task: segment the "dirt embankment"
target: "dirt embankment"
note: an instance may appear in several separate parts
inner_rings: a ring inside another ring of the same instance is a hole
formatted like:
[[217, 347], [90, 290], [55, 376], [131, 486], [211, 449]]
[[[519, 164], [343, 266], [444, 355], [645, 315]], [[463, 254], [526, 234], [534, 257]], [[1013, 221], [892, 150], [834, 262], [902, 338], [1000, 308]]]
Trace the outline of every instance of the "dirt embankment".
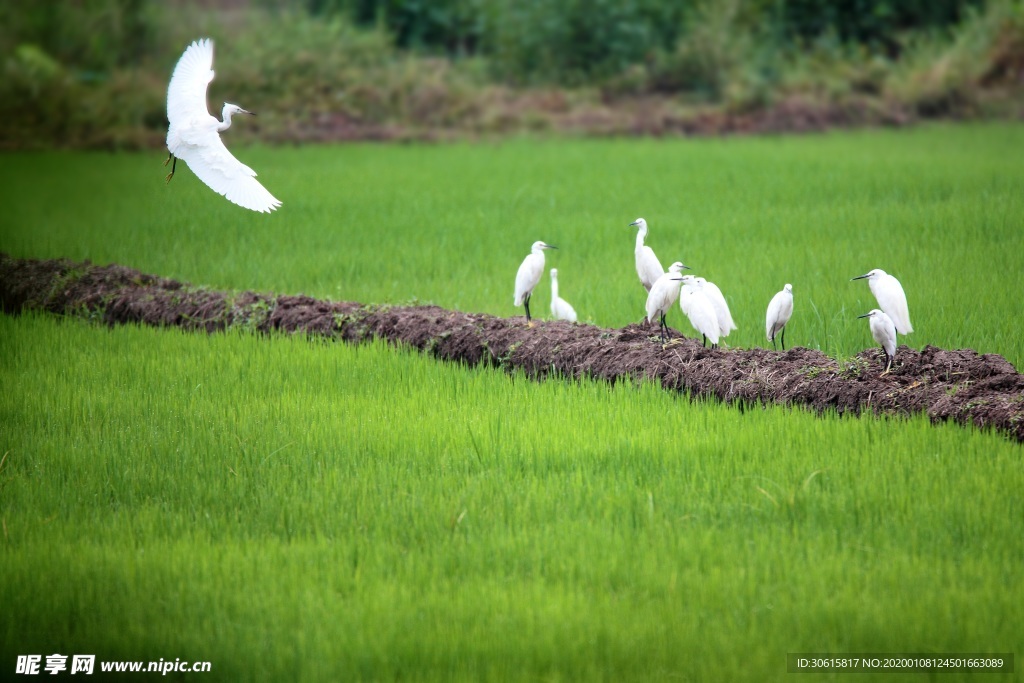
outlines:
[[746, 405], [765, 403], [804, 405], [817, 411], [858, 412], [865, 411], [898, 415], [926, 412], [933, 421], [948, 420], [995, 428], [1024, 443], [1024, 377], [1002, 356], [927, 346], [920, 351], [900, 346], [893, 372], [881, 378], [884, 359], [879, 349], [868, 349], [842, 364], [818, 351], [798, 347], [782, 352], [763, 349], [705, 350], [697, 340], [679, 337], [665, 347], [640, 324], [614, 330], [562, 322], [540, 322], [528, 329], [522, 319], [450, 311], [434, 306], [378, 306], [317, 300], [310, 297], [214, 291], [147, 274], [119, 265], [98, 266], [64, 260], [14, 259], [0, 253], [0, 303], [5, 313], [34, 309], [101, 320], [107, 324], [138, 323], [214, 332], [237, 326], [257, 332], [300, 332], [356, 343], [375, 338], [413, 347], [441, 359], [524, 370], [530, 376], [591, 377], [613, 382], [621, 378], [651, 378], [669, 389]]

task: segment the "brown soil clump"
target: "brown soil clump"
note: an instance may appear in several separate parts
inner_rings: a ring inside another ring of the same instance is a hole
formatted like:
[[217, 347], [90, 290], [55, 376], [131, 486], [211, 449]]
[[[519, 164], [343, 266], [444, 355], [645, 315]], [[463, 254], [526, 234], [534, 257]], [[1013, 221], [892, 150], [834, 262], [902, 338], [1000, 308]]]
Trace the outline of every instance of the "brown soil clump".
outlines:
[[250, 292], [230, 293], [198, 288], [117, 265], [99, 266], [62, 260], [14, 259], [0, 253], [0, 306], [11, 315], [28, 308], [101, 320], [107, 324], [139, 323], [213, 332], [239, 327], [257, 332], [298, 332], [356, 343], [376, 338], [415, 348], [444, 360], [519, 369], [535, 379], [553, 375], [611, 381], [647, 378], [667, 389], [716, 398], [743, 406], [769, 403], [806, 406], [818, 411], [908, 415], [924, 411], [933, 421], [950, 420], [996, 429], [1024, 442], [1024, 377], [1002, 356], [927, 346], [921, 350], [900, 346], [892, 373], [880, 377], [885, 359], [879, 349], [866, 350], [842, 364], [818, 351], [799, 347], [785, 351], [705, 348], [696, 340], [675, 335], [667, 346], [659, 342], [651, 329], [635, 324], [617, 330], [562, 322], [539, 322], [528, 328], [523, 318], [504, 318], [445, 310], [435, 306], [368, 306], [357, 303], [323, 301], [304, 296], [280, 296]]

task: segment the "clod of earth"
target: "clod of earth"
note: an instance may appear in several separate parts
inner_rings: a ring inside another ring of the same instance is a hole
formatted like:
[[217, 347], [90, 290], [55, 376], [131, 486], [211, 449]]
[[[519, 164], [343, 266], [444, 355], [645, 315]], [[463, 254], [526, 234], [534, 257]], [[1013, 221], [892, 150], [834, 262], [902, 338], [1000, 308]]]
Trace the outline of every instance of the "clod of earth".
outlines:
[[667, 346], [652, 340], [652, 330], [636, 324], [617, 330], [564, 322], [539, 322], [530, 330], [519, 317], [510, 319], [447, 310], [434, 306], [379, 306], [248, 292], [232, 293], [194, 287], [118, 265], [96, 266], [87, 261], [16, 259], [0, 253], [0, 306], [8, 315], [31, 309], [101, 320], [107, 324], [138, 323], [214, 332], [238, 327], [259, 332], [298, 332], [356, 343], [376, 338], [421, 350], [440, 359], [518, 369], [537, 379], [553, 374], [571, 378], [589, 377], [613, 382], [624, 378], [657, 380], [665, 389], [718, 398], [741, 406], [770, 403], [805, 406], [820, 411], [906, 415], [925, 411], [933, 421], [950, 420], [994, 428], [1024, 443], [1024, 378], [1003, 356], [927, 346], [920, 351], [901, 346], [898, 352], [899, 363], [888, 376], [879, 377], [885, 359], [879, 349], [865, 350], [844, 365], [818, 351], [799, 347], [780, 352], [764, 349], [711, 350], [703, 348], [698, 340], [677, 337]]

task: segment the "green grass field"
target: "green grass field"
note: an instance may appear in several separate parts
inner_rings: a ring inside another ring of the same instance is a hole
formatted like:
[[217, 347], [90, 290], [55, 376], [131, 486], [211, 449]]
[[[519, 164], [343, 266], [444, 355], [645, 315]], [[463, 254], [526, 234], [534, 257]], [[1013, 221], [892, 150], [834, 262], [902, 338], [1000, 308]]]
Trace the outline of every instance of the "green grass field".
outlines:
[[[377, 344], [354, 348], [296, 338], [186, 335], [172, 330], [119, 328], [27, 315], [0, 318], [0, 615], [0, 679], [12, 675], [17, 654], [92, 653], [105, 660], [210, 660], [213, 680], [782, 680], [788, 652], [1024, 652], [1022, 449], [1000, 436], [928, 421], [824, 418], [784, 408], [746, 410], [686, 399], [649, 386], [530, 381], [493, 370], [447, 365]], [[252, 215], [215, 196], [185, 170], [164, 188], [161, 155], [3, 154], [0, 249], [18, 256], [92, 258], [220, 288], [246, 288], [368, 302], [429, 301], [452, 308], [511, 315], [514, 271], [535, 238], [553, 242], [563, 294], [585, 318], [609, 327], [640, 319], [644, 297], [632, 268], [633, 218], [648, 218], [651, 244], [666, 263], [678, 257], [724, 289], [741, 329], [728, 339], [733, 346], [762, 345], [764, 306], [784, 282], [793, 282], [797, 307], [786, 341], [845, 356], [871, 344], [861, 313], [874, 306], [866, 285], [847, 280], [876, 266], [898, 275], [907, 291], [916, 333], [905, 341], [1002, 353], [1020, 368], [1024, 353], [1019, 317], [1024, 261], [1024, 126], [997, 125], [836, 134], [816, 137], [688, 141], [520, 141], [478, 146], [340, 147], [236, 150], [285, 205], [276, 215]], [[546, 282], [535, 300], [547, 311]], [[921, 680], [910, 674], [870, 679]]]
[[[1024, 174], [1024, 126], [1009, 124], [757, 139], [512, 142], [444, 147], [355, 145], [335, 147], [236, 150], [286, 208], [270, 217], [241, 210], [212, 193], [185, 169], [165, 188], [161, 155], [65, 154], [5, 155], [0, 177], [6, 213], [0, 247], [16, 256], [89, 258], [101, 263], [113, 261], [199, 285], [292, 293], [373, 303], [427, 301], [451, 308], [513, 316], [512, 293], [516, 268], [537, 238], [561, 247], [547, 261], [559, 268], [562, 293], [586, 321], [617, 327], [644, 316], [644, 295], [633, 269], [634, 218], [644, 216], [652, 226], [649, 241], [665, 265], [680, 259], [724, 289], [740, 329], [727, 340], [734, 346], [764, 345], [764, 315], [769, 299], [787, 282], [794, 284], [795, 310], [786, 341], [846, 356], [873, 344], [865, 322], [854, 317], [876, 306], [865, 283], [848, 280], [877, 266], [897, 276], [906, 290], [915, 331], [905, 342], [1001, 353], [1018, 367], [1024, 366], [1024, 335], [1019, 335], [1020, 291], [1024, 281]], [[541, 284], [535, 302], [547, 312], [548, 283]], [[669, 323], [690, 332], [680, 312], [674, 310]]]

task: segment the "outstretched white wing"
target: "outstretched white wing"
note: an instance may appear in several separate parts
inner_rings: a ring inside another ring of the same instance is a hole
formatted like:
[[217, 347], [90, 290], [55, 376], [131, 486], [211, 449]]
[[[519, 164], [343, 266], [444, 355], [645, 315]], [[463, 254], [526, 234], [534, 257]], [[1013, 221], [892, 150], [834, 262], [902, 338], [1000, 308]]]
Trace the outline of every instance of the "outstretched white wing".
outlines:
[[261, 212], [269, 212], [280, 206], [281, 202], [271, 195], [255, 178], [256, 172], [236, 159], [224, 145], [216, 129], [211, 129], [191, 136], [179, 146], [175, 155], [185, 161], [196, 176], [216, 192], [226, 197], [229, 201], [248, 209]]
[[209, 39], [202, 39], [193, 42], [185, 51], [175, 67], [168, 87], [167, 106], [168, 121], [172, 127], [187, 125], [193, 120], [198, 120], [209, 116], [206, 100], [208, 84], [215, 78], [212, 68], [213, 58], [213, 42]]
[[207, 87], [213, 78], [213, 42], [209, 39], [201, 39], [194, 42], [186, 49], [175, 68], [168, 87], [167, 112], [169, 124], [167, 146], [172, 155], [185, 161], [195, 174], [212, 189], [234, 203], [254, 211], [269, 212], [281, 205], [255, 178], [255, 171], [238, 161], [227, 149], [220, 138], [217, 120], [209, 114], [206, 102]]

